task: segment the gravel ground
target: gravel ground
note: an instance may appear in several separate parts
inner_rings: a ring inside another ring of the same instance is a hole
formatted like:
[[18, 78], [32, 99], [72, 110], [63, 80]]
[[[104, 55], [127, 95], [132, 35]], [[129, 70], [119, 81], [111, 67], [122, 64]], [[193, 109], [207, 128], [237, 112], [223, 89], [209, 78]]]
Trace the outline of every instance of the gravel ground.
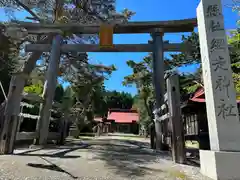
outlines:
[[15, 155], [4, 155], [0, 156], [0, 179], [7, 180], [60, 180], [58, 179], [67, 180], [77, 179], [86, 180], [159, 180], [175, 180], [179, 179], [194, 180], [210, 180], [202, 176], [199, 172], [199, 168], [179, 165], [172, 163], [171, 158], [166, 154], [158, 152], [154, 152], [148, 148], [149, 144], [146, 142], [140, 142], [136, 140], [116, 139], [116, 137], [103, 137], [98, 139], [87, 140], [83, 142], [80, 140], [71, 140], [64, 146], [54, 146], [46, 148], [34, 147], [30, 149], [19, 149], [15, 150]]

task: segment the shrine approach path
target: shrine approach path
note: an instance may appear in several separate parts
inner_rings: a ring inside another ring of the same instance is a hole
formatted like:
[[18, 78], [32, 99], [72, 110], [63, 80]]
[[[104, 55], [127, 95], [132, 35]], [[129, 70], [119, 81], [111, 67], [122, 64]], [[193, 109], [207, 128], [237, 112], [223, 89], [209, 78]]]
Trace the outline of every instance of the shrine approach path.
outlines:
[[43, 148], [38, 147], [24, 148], [15, 150], [14, 155], [4, 155], [0, 156], [0, 179], [9, 180], [39, 180], [58, 180], [56, 179], [65, 180], [77, 179], [86, 180], [159, 180], [194, 179], [194, 180], [207, 179], [199, 174], [199, 168], [190, 166], [181, 165], [177, 165], [172, 162], [171, 158], [167, 152], [155, 152], [149, 148], [148, 140], [137, 138], [129, 140], [130, 139], [124, 139], [113, 136], [102, 136], [102, 137], [85, 140], [77, 139], [68, 139], [66, 145], [62, 146], [51, 146]]

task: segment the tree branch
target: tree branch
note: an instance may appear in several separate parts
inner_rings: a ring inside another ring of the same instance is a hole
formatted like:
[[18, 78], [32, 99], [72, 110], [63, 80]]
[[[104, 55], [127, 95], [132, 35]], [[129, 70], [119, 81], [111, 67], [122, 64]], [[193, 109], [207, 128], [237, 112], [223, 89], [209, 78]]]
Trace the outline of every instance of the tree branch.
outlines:
[[34, 17], [34, 19], [39, 21], [40, 23], [42, 21], [33, 11], [24, 4], [18, 0], [15, 0], [16, 3], [23, 8], [30, 14]]
[[98, 19], [99, 21], [103, 22], [107, 21], [105, 19], [100, 16], [97, 12], [90, 11], [87, 6], [87, 2], [86, 0], [82, 7], [81, 2], [80, 0], [76, 0], [75, 2], [75, 6], [78, 8], [81, 8], [85, 14], [92, 16]]
[[63, 0], [56, 0], [56, 2], [54, 12], [54, 19], [53, 24], [57, 19], [58, 21], [58, 18], [62, 16], [62, 13], [64, 2]]

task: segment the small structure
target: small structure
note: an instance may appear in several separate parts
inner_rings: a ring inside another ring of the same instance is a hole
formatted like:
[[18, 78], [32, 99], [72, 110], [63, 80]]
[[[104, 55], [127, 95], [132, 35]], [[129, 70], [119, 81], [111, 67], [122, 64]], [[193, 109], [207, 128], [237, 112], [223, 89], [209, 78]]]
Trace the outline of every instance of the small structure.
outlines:
[[[209, 135], [207, 117], [204, 88], [201, 87], [196, 90], [189, 99], [183, 103], [181, 107], [183, 120], [184, 122], [184, 130], [185, 140], [198, 141], [199, 145], [199, 149], [209, 150], [210, 148]], [[238, 110], [240, 107], [240, 100], [237, 100], [238, 106]]]
[[107, 118], [103, 119], [95, 118], [95, 121], [97, 121], [102, 124], [103, 124], [103, 133], [110, 132], [130, 133], [134, 134], [138, 134], [139, 132], [139, 126], [138, 122], [139, 120], [139, 116], [136, 110], [130, 109], [109, 109], [108, 116]]

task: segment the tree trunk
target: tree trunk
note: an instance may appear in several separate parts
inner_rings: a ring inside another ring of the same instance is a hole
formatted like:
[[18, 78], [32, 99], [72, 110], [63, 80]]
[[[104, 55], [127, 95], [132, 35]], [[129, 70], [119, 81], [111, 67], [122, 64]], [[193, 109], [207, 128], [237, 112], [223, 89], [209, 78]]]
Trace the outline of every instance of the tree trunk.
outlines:
[[0, 134], [2, 131], [4, 120], [4, 113], [6, 105], [6, 101], [4, 101], [0, 106]]
[[147, 103], [147, 100], [144, 96], [144, 105], [147, 111], [148, 115], [151, 119], [152, 121], [154, 117], [153, 118], [153, 114], [150, 109]]
[[155, 124], [153, 121], [149, 126], [150, 137], [150, 141], [151, 149], [156, 149], [156, 141], [155, 143], [156, 140], [155, 139], [156, 137]]
[[159, 150], [164, 150], [164, 147], [162, 139], [163, 134], [162, 129], [162, 123], [160, 122], [155, 122], [155, 129], [156, 135], [155, 133], [156, 137], [155, 136], [156, 140], [156, 149]]
[[68, 120], [68, 116], [67, 113], [63, 113], [65, 114], [64, 117], [63, 116], [60, 120], [59, 129], [60, 137], [57, 142], [59, 145], [63, 145], [65, 141], [65, 139], [67, 136], [67, 132], [68, 122], [67, 124]]

